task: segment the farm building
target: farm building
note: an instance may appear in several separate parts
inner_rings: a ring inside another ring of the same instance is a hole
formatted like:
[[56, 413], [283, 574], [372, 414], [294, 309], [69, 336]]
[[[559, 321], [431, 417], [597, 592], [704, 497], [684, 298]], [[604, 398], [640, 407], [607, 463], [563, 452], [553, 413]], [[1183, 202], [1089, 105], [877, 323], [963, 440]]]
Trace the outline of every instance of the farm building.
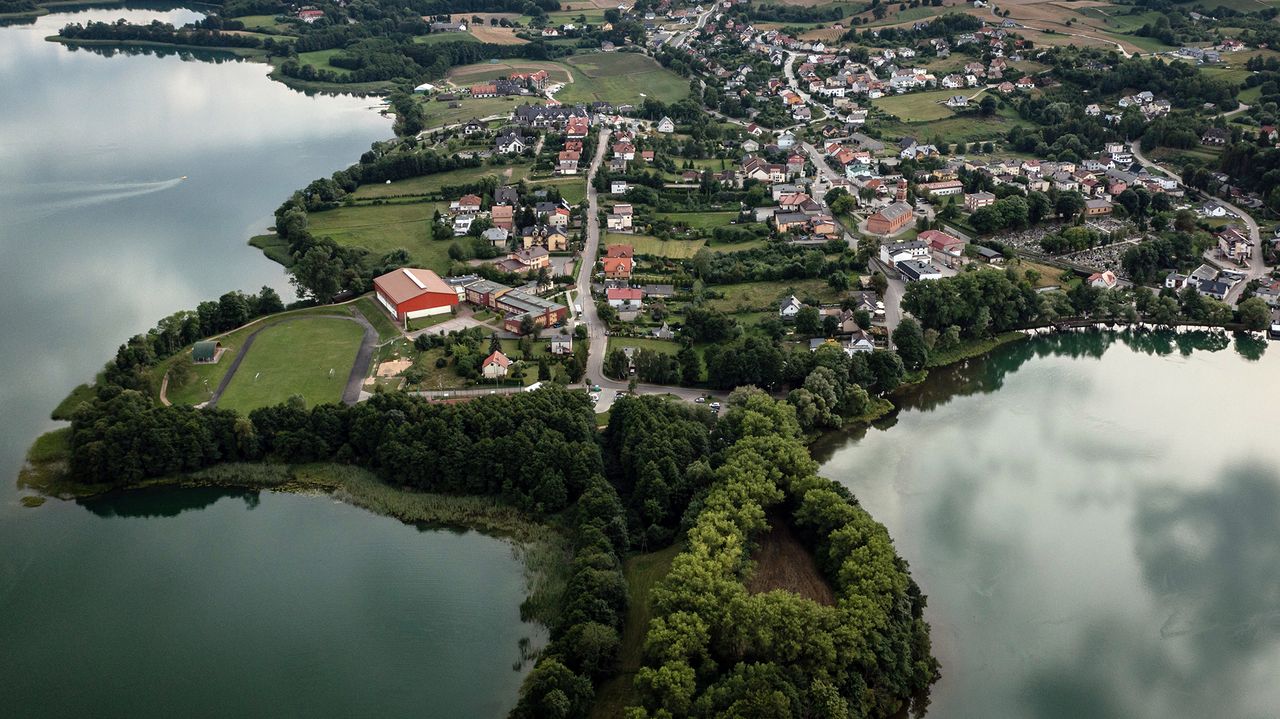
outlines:
[[450, 312], [458, 303], [457, 293], [434, 272], [428, 269], [402, 268], [377, 277], [374, 281], [375, 296], [397, 321], [403, 322], [409, 319]]
[[211, 364], [217, 362], [221, 354], [222, 344], [217, 341], [200, 341], [195, 343], [192, 350], [192, 362], [200, 364]]

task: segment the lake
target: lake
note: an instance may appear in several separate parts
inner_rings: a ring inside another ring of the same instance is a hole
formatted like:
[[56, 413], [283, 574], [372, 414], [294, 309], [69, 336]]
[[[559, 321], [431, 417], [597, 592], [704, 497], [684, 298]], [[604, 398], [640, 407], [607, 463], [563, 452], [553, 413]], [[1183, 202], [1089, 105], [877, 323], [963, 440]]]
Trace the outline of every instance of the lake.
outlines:
[[223, 59], [217, 63], [136, 53], [104, 55], [43, 40], [69, 21], [189, 22], [198, 13], [158, 7], [64, 12], [0, 29], [0, 257], [6, 282], [0, 283], [0, 403], [7, 415], [0, 434], [0, 543], [0, 702], [9, 716], [338, 716], [378, 715], [501, 716], [513, 704], [523, 672], [515, 671], [521, 637], [541, 645], [546, 632], [519, 619], [525, 572], [510, 543], [471, 532], [423, 530], [318, 497], [173, 491], [116, 497], [84, 505], [54, 501], [34, 510], [19, 507], [14, 480], [30, 441], [53, 425], [47, 415], [72, 386], [91, 379], [120, 343], [166, 315], [236, 288], [251, 291], [268, 284], [291, 296], [284, 271], [245, 242], [270, 225], [273, 211], [290, 192], [355, 161], [374, 141], [391, 136], [391, 124], [366, 98], [307, 96], [267, 79], [267, 65]]
[[1097, 334], [1021, 342], [961, 367], [937, 372], [901, 402], [902, 411], [882, 426], [826, 439], [815, 451], [824, 475], [844, 483], [889, 531], [925, 593], [941, 675], [928, 716], [942, 719], [1006, 717], [1138, 718], [1273, 717], [1280, 702], [1280, 471], [1280, 442], [1276, 441], [1276, 402], [1280, 397], [1280, 350], [1257, 356], [1257, 344], [1243, 346], [1244, 356], [1219, 339], [1213, 352], [1187, 337], [1111, 343]]

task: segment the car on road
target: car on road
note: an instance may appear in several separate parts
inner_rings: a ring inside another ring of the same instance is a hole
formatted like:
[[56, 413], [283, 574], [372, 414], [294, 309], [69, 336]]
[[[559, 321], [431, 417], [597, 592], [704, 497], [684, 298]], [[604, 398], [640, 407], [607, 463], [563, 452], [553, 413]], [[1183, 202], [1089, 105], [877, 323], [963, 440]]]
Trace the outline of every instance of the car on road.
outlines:
[[705, 403], [706, 399], [704, 397], [698, 396], [700, 397], [695, 398], [694, 402], [700, 404]]
[[712, 402], [710, 405], [711, 409], [718, 411], [721, 407], [721, 403], [717, 401], [716, 402]]
[[589, 390], [593, 393], [597, 393], [601, 392], [601, 387], [598, 385], [592, 385]]
[[589, 396], [593, 402], [599, 402], [600, 400], [600, 395], [597, 393], [591, 393]]

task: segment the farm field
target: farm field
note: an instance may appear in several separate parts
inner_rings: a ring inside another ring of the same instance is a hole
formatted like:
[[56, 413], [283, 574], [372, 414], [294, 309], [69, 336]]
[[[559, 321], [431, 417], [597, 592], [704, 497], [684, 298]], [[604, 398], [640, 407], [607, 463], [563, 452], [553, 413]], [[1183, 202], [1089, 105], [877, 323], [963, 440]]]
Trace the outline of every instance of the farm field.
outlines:
[[319, 317], [289, 321], [263, 329], [257, 336], [218, 404], [219, 408], [232, 409], [245, 414], [254, 409], [284, 402], [294, 395], [301, 395], [309, 406], [340, 401], [363, 334], [362, 326], [346, 320]]
[[440, 272], [446, 271], [450, 263], [447, 252], [452, 241], [437, 241], [428, 237], [428, 226], [437, 208], [447, 208], [447, 203], [401, 203], [380, 205], [362, 205], [312, 213], [309, 217], [309, 231], [317, 237], [329, 237], [341, 245], [367, 249], [377, 258], [397, 249], [406, 249], [413, 264]]
[[486, 166], [459, 169], [448, 172], [404, 179], [385, 184], [372, 184], [360, 186], [352, 196], [358, 200], [366, 200], [397, 197], [435, 195], [445, 186], [453, 186], [472, 183], [487, 177], [496, 176], [504, 183], [517, 182], [527, 176], [531, 168], [531, 164], [512, 164], [504, 166]]
[[559, 101], [567, 103], [588, 103], [598, 101], [639, 104], [647, 97], [669, 103], [682, 99], [689, 93], [687, 80], [664, 68], [651, 58], [634, 53], [596, 53], [573, 56], [565, 60], [575, 75], [572, 82], [559, 91], [556, 97]]

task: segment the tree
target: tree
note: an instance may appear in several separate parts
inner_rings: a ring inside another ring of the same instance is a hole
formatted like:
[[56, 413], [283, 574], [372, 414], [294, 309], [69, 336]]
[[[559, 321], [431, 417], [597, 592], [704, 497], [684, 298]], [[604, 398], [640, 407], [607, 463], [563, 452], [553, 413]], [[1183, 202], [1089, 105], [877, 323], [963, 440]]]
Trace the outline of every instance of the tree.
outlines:
[[604, 374], [615, 379], [622, 379], [628, 375], [630, 363], [625, 353], [619, 347], [611, 350], [606, 354], [603, 367]]
[[927, 360], [928, 349], [925, 344], [922, 328], [916, 320], [910, 317], [904, 317], [892, 334], [894, 345], [906, 368], [913, 371], [923, 369]]
[[997, 107], [997, 101], [993, 96], [988, 94], [979, 102], [979, 112], [984, 117], [989, 117], [995, 114]]
[[1257, 297], [1252, 297], [1241, 302], [1238, 307], [1240, 321], [1248, 330], [1258, 331], [1266, 328], [1270, 320], [1270, 310], [1263, 299]]
[[819, 335], [822, 331], [821, 317], [817, 308], [806, 305], [797, 312], [795, 320], [795, 329], [798, 334], [811, 337]]
[[677, 354], [677, 358], [680, 368], [682, 383], [688, 385], [696, 384], [700, 381], [703, 368], [701, 359], [697, 351], [690, 345], [685, 345]]
[[878, 271], [872, 274], [871, 281], [872, 288], [878, 295], [883, 296], [888, 288], [888, 278], [881, 272]]

